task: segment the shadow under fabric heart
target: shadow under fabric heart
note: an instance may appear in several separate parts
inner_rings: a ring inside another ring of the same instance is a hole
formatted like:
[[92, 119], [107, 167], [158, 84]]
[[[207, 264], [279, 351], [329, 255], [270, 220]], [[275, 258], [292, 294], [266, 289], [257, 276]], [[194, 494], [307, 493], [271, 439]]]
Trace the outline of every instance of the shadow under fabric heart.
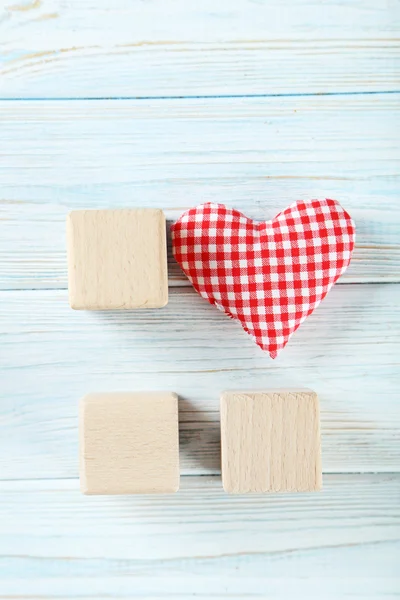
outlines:
[[269, 221], [255, 222], [238, 211], [220, 204], [208, 203], [189, 209], [171, 226], [173, 255], [196, 290], [201, 296], [231, 317], [239, 320], [243, 328], [261, 348], [275, 358], [299, 326], [316, 308], [349, 265], [355, 242], [355, 225], [349, 214], [334, 199], [296, 201]]

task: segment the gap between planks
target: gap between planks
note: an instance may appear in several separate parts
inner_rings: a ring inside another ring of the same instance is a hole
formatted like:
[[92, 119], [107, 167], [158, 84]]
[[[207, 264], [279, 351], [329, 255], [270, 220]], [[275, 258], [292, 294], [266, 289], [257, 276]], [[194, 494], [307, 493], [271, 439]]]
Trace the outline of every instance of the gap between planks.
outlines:
[[71, 96], [59, 97], [55, 96], [39, 97], [0, 97], [0, 102], [49, 102], [66, 101], [70, 102], [79, 101], [86, 102], [109, 101], [125, 101], [174, 100], [203, 100], [250, 99], [273, 98], [283, 98], [337, 96], [352, 96], [375, 95], [400, 94], [400, 90], [372, 90], [374, 91], [363, 90], [355, 91], [335, 92], [312, 92], [308, 93], [304, 92], [270, 93], [242, 94], [203, 94], [175, 95], [150, 95], [114, 96], [97, 96], [89, 97]]
[[[64, 490], [79, 491], [79, 477], [66, 477], [28, 478], [0, 479], [0, 491], [17, 491], [23, 488], [35, 490], [51, 490], [60, 491]], [[400, 486], [400, 471], [392, 471], [354, 472], [341, 471], [324, 473], [323, 478], [329, 485], [342, 483], [349, 485], [353, 480], [361, 482], [378, 481], [396, 481]], [[194, 474], [181, 474], [181, 482], [185, 482], [180, 491], [186, 491], [199, 488], [215, 490], [225, 495], [222, 486], [220, 474]], [[269, 498], [276, 498], [280, 497], [290, 499], [306, 497], [311, 498], [319, 496], [318, 492], [271, 493], [228, 495], [231, 499], [243, 497], [250, 500], [264, 497]], [[175, 495], [151, 494], [128, 494], [124, 496], [154, 498], [163, 496], [172, 501]], [[106, 494], [98, 496], [105, 500], [116, 496]]]

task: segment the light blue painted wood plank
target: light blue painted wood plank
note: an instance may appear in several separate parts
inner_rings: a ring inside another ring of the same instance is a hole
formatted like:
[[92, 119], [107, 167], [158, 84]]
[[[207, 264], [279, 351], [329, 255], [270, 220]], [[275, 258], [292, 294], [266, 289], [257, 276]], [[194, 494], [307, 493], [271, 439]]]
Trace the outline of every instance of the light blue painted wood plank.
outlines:
[[321, 399], [323, 463], [324, 472], [353, 472], [398, 471], [400, 464], [400, 408], [399, 395], [400, 285], [345, 285], [335, 287], [317, 310], [299, 329], [275, 362], [259, 349], [240, 327], [189, 289], [172, 289], [168, 306], [160, 310], [100, 313], [71, 311], [64, 291], [0, 292], [0, 336], [1, 417], [0, 422], [0, 479], [76, 477], [78, 470], [78, 399], [90, 391], [167, 389], [177, 392], [180, 398], [181, 450], [181, 472], [187, 474], [220, 473], [219, 396], [224, 389], [251, 389], [289, 387], [315, 389]]
[[399, 54], [400, 6], [397, 0], [387, 2], [348, 0], [327, 0], [321, 3], [298, 0], [289, 3], [220, 0], [217, 4], [211, 0], [195, 3], [184, 0], [160, 0], [149, 2], [117, 0], [111, 4], [105, 0], [80, 3], [57, 0], [36, 1], [32, 0], [9, 1], [0, 8], [0, 36], [2, 47], [0, 67], [0, 97], [65, 97], [166, 96], [313, 92], [349, 92], [399, 89]]
[[[164, 101], [92, 102], [4, 102], [0, 104], [0, 124], [2, 139], [0, 159], [0, 288], [66, 288], [65, 217], [69, 210], [83, 208], [154, 206], [164, 208], [169, 219], [176, 219], [187, 208], [201, 202], [217, 201], [242, 210], [255, 219], [270, 218], [298, 198], [337, 197], [349, 211], [357, 223], [357, 244], [352, 264], [341, 281], [356, 282], [381, 281], [400, 281], [400, 214], [398, 202], [400, 163], [398, 148], [399, 103], [396, 96], [342, 97]], [[170, 282], [177, 285], [186, 282], [174, 261], [170, 260]]]
[[262, 597], [287, 598], [287, 592], [302, 591], [313, 598], [324, 589], [324, 598], [343, 598], [394, 597], [399, 584], [397, 561], [400, 548], [399, 476], [367, 475], [352, 476], [333, 475], [325, 477], [323, 493], [309, 494], [229, 496], [223, 493], [219, 478], [194, 477], [184, 478], [181, 492], [171, 496], [105, 497], [84, 497], [77, 491], [78, 481], [6, 482], [0, 483], [0, 573], [3, 596], [10, 597], [162, 597], [187, 598], [194, 594], [206, 597]]

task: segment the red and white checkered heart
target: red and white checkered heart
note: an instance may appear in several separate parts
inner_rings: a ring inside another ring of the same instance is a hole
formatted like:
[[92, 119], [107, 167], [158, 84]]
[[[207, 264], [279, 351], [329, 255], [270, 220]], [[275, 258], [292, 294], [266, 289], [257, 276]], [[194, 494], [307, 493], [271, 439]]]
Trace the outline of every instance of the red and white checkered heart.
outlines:
[[228, 315], [239, 320], [245, 331], [251, 335], [259, 346], [275, 358], [297, 328], [315, 309], [350, 263], [355, 241], [355, 226], [350, 216], [337, 201], [327, 199], [295, 202], [270, 221], [254, 222], [239, 212], [218, 204], [208, 203], [186, 211], [172, 227], [173, 255], [197, 291], [206, 299]]

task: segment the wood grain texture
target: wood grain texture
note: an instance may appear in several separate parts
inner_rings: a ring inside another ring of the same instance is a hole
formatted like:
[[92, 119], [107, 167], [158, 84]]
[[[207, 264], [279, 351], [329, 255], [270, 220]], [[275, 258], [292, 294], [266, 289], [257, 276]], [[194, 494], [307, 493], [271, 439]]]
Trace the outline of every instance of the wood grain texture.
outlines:
[[[400, 265], [398, 193], [400, 162], [397, 150], [398, 140], [399, 104], [395, 96], [347, 96], [341, 97], [156, 101], [54, 102], [4, 102], [0, 104], [0, 124], [2, 135], [0, 207], [0, 285], [1, 289], [24, 288], [67, 288], [67, 278], [64, 224], [69, 209], [163, 207], [168, 219], [177, 219], [188, 207], [207, 201], [221, 202], [243, 211], [253, 219], [271, 218], [294, 200], [327, 197], [338, 199], [356, 221], [357, 241], [352, 263], [340, 282], [399, 281]], [[181, 285], [186, 280], [170, 255], [169, 271], [170, 283]]]
[[2, 97], [88, 97], [216, 95], [298, 93], [335, 93], [399, 89], [399, 43], [397, 38], [400, 19], [400, 9], [397, 1], [384, 2], [349, 0], [327, 0], [323, 4], [300, 0], [285, 3], [219, 0], [218, 4], [210, 0], [195, 4], [184, 0], [148, 2], [116, 0], [111, 7], [106, 0], [79, 3], [57, 0], [13, 2], [2, 4], [0, 15], [0, 36], [2, 43], [0, 75]]
[[400, 445], [398, 441], [400, 418], [399, 387], [400, 285], [336, 285], [324, 301], [299, 329], [275, 362], [258, 348], [240, 327], [189, 289], [172, 289], [168, 306], [159, 311], [75, 312], [68, 307], [67, 291], [32, 291], [0, 292], [0, 330], [1, 334], [0, 365], [2, 419], [0, 423], [0, 476], [5, 479], [77, 476], [77, 400], [90, 391], [173, 390], [179, 395], [181, 427], [181, 474], [220, 473], [219, 394], [225, 389], [313, 388], [319, 395], [321, 406], [323, 472], [399, 471]]
[[[338, 285], [294, 337], [277, 363], [266, 358], [238, 328], [188, 290], [173, 290], [170, 305], [162, 311], [75, 314], [68, 307], [66, 291], [0, 292], [0, 555], [0, 595], [4, 598], [192, 598], [314, 598], [398, 599], [399, 513], [399, 475], [356, 475], [353, 471], [398, 471], [400, 463], [399, 342], [399, 286], [387, 285]], [[257, 219], [270, 218], [290, 202], [298, 198], [333, 197], [343, 203], [358, 224], [357, 250], [343, 283], [400, 282], [398, 116], [400, 3], [396, 0], [255, 1], [115, 0], [111, 3], [103, 0], [8, 0], [0, 5], [0, 98], [55, 98], [59, 101], [0, 102], [0, 289], [67, 288], [64, 222], [68, 211], [90, 208], [164, 207], [170, 221], [190, 206], [207, 201], [223, 202]], [[321, 400], [324, 488], [321, 494], [233, 497], [223, 493], [220, 478], [205, 475], [220, 472], [218, 395], [221, 389], [251, 389], [256, 379], [261, 387], [308, 386], [316, 390]], [[179, 391], [182, 472], [183, 492], [170, 497], [82, 497], [78, 491], [77, 466], [78, 445], [77, 398], [90, 390], [156, 389]], [[187, 283], [170, 258], [168, 283], [180, 286]], [[115, 97], [115, 101], [80, 102], [77, 98]], [[121, 100], [128, 97], [156, 97], [160, 100]], [[307, 97], [272, 97], [283, 94], [312, 94]], [[330, 475], [339, 470], [352, 475]]]
[[81, 491], [86, 494], [120, 494], [169, 493], [178, 491], [179, 485], [179, 476], [178, 398], [176, 394], [168, 392], [126, 392], [124, 393], [92, 393], [85, 396], [80, 403], [80, 475]]
[[230, 493], [301, 492], [321, 490], [322, 484], [319, 404], [317, 394], [309, 390], [273, 390], [269, 391], [238, 391], [224, 392], [221, 396], [221, 445], [222, 479], [224, 490]]
[[0, 563], [1, 595], [8, 598], [109, 597], [189, 598], [194, 595], [210, 598], [276, 598], [321, 597], [321, 588], [326, 598], [396, 598], [399, 586], [397, 555], [400, 549], [399, 475], [326, 475], [322, 494], [301, 494], [230, 496], [223, 492], [220, 479], [216, 477], [185, 477], [179, 494], [169, 496], [103, 497], [84, 497], [78, 492], [78, 480], [21, 482], [2, 482], [0, 489], [0, 551], [3, 557]]
[[167, 248], [166, 241], [166, 223], [164, 214], [161, 209], [138, 208], [133, 210], [94, 210], [72, 211], [67, 218], [68, 274], [69, 303], [73, 309], [97, 310], [159, 308], [164, 307], [168, 301]]

